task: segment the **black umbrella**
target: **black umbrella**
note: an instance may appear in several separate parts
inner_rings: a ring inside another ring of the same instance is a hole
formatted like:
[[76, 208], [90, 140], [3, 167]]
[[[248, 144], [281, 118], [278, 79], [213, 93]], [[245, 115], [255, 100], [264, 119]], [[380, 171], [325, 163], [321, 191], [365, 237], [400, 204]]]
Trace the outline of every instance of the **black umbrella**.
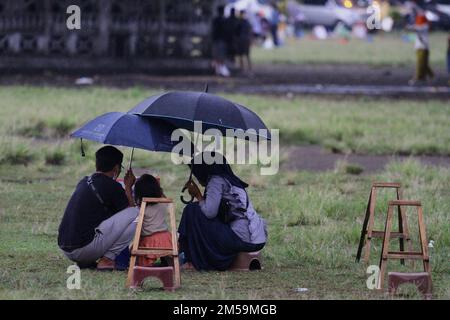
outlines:
[[[208, 129], [213, 128], [219, 129], [224, 135], [227, 129], [240, 129], [244, 130], [252, 129], [256, 130], [256, 137], [270, 140], [270, 132], [258, 115], [244, 106], [238, 104], [216, 95], [211, 94], [204, 92], [176, 91], [152, 96], [144, 100], [128, 112], [142, 116], [163, 119], [171, 123], [176, 127], [194, 131], [194, 121], [201, 121], [203, 132]], [[260, 132], [258, 131], [265, 128], [265, 131]], [[250, 132], [249, 136], [253, 136]]]
[[[196, 121], [202, 122], [202, 133], [211, 128], [219, 129], [225, 135], [227, 129], [240, 129], [245, 131], [251, 129], [256, 130], [246, 132], [247, 137], [263, 138], [269, 140], [271, 139], [270, 132], [266, 126], [256, 113], [243, 106], [216, 95], [205, 92], [175, 91], [152, 96], [146, 99], [129, 111], [129, 113], [151, 118], [163, 119], [176, 127], [194, 131], [194, 126]], [[182, 194], [180, 198], [183, 203], [189, 203], [193, 201], [192, 196], [190, 201], [185, 201]], [[191, 170], [188, 182], [192, 180], [192, 165]], [[182, 193], [186, 190], [186, 186], [182, 191]]]

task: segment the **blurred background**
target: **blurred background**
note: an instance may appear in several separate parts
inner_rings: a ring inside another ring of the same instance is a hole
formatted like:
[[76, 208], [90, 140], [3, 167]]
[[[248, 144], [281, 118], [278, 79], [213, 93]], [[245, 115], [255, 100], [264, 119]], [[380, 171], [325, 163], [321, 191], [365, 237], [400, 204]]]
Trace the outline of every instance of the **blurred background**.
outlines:
[[[416, 56], [414, 52], [416, 32], [410, 28], [415, 24], [418, 6], [425, 16], [429, 27], [429, 62], [435, 73], [434, 80], [423, 84], [437, 86], [448, 86], [447, 64], [450, 23], [450, 0], [407, 1], [393, 0], [228, 0], [133, 0], [127, 1], [105, 0], [0, 0], [0, 83], [24, 83], [42, 80], [59, 83], [72, 83], [81, 77], [77, 83], [85, 84], [98, 83], [125, 85], [137, 83], [182, 88], [203, 86], [205, 81], [216, 83], [224, 90], [252, 91], [251, 84], [348, 85], [406, 85], [414, 75]], [[214, 31], [213, 22], [220, 5], [224, 6], [224, 38], [226, 42], [226, 59], [218, 65], [214, 58]], [[65, 11], [71, 4], [80, 7], [80, 29], [69, 30], [67, 24], [72, 15]], [[223, 86], [224, 79], [198, 77], [179, 79], [175, 82], [151, 76], [183, 75], [188, 76], [206, 76], [214, 74], [224, 78], [233, 77]], [[298, 87], [293, 91], [308, 92], [315, 89]], [[250, 65], [246, 66], [246, 60], [247, 52]], [[277, 92], [280, 88], [265, 89]], [[121, 74], [121, 79], [116, 79], [115, 74]], [[243, 50], [245, 54], [237, 56], [238, 52]]]

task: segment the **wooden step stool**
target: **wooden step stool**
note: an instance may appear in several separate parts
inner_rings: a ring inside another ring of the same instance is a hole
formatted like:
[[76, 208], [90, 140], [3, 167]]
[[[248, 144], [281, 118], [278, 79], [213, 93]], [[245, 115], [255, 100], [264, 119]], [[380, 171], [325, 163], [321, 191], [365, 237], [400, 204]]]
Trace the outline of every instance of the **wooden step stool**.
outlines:
[[261, 270], [262, 268], [260, 251], [256, 251], [258, 252], [239, 252], [229, 270], [234, 271], [246, 271]]
[[[379, 290], [383, 288], [384, 276], [386, 272], [388, 259], [411, 259], [422, 260], [425, 273], [431, 274], [429, 259], [428, 248], [422, 207], [420, 201], [395, 200], [393, 201], [389, 201], [388, 206], [388, 211], [385, 226], [382, 251], [379, 265], [380, 269], [378, 286]], [[395, 206], [400, 207], [416, 207], [418, 216], [418, 226], [421, 250], [420, 252], [406, 251], [389, 251], [389, 241], [391, 237], [392, 221], [394, 208]]]
[[[365, 245], [364, 262], [369, 263], [371, 243], [372, 238], [384, 238], [384, 231], [377, 231], [373, 230], [374, 224], [377, 189], [382, 188], [391, 188], [396, 189], [396, 196], [397, 200], [401, 200], [402, 196], [401, 183], [391, 183], [380, 182], [372, 184], [371, 192], [370, 193], [364, 221], [362, 229], [357, 253], [356, 258], [356, 262], [360, 261], [362, 250]], [[404, 251], [404, 240], [406, 240], [408, 247], [408, 251], [412, 249], [406, 216], [405, 212], [402, 209], [400, 205], [398, 208], [399, 230], [398, 232], [391, 232], [390, 236], [393, 238], [399, 238], [400, 251]], [[404, 264], [403, 258], [400, 263]]]
[[415, 273], [410, 273], [388, 272], [388, 283], [389, 293], [394, 296], [399, 286], [405, 283], [412, 283], [416, 285], [419, 291], [423, 294], [424, 298], [428, 300], [432, 298], [432, 282], [430, 273], [425, 272]]
[[[143, 198], [140, 209], [135, 235], [132, 246], [130, 262], [126, 286], [130, 288], [135, 288], [142, 285], [143, 281], [148, 277], [156, 277], [162, 281], [164, 290], [173, 291], [181, 286], [180, 269], [178, 254], [178, 244], [176, 232], [175, 210], [173, 200], [166, 198]], [[169, 221], [172, 238], [172, 248], [140, 248], [139, 245], [146, 205], [150, 203], [169, 203]], [[149, 254], [159, 254], [172, 257], [173, 261], [173, 266], [165, 267], [150, 267], [136, 266], [136, 256], [145, 256]]]
[[133, 273], [131, 285], [128, 287], [132, 288], [136, 288], [141, 287], [144, 281], [148, 277], [154, 277], [158, 278], [162, 282], [164, 290], [173, 292], [177, 288], [174, 284], [174, 278], [173, 280], [174, 272], [174, 267], [147, 267], [135, 266], [133, 269]]

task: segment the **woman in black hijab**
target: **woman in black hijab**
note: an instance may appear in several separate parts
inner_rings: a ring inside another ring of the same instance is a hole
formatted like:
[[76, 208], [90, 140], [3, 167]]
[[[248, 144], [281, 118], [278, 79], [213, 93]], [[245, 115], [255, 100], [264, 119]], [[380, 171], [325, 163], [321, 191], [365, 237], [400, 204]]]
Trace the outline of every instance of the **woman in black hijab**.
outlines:
[[[265, 220], [256, 213], [246, 191], [248, 184], [235, 175], [223, 155], [213, 152], [204, 152], [193, 159], [191, 163], [192, 172], [201, 185], [205, 187], [205, 191], [203, 195], [195, 182], [191, 181], [186, 184], [189, 193], [199, 201], [187, 205], [184, 209], [178, 230], [179, 234], [180, 251], [184, 252], [185, 262], [190, 262], [198, 270], [227, 270], [231, 265], [238, 252], [252, 252], [261, 250], [266, 243], [267, 237]], [[208, 165], [209, 159], [214, 159], [214, 163]]]

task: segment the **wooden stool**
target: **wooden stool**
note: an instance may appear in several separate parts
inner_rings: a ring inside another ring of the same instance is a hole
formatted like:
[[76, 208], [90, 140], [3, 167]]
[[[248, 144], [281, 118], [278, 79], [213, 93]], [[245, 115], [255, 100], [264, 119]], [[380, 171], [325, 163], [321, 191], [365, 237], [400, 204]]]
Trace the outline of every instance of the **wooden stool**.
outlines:
[[[396, 189], [396, 197], [399, 201], [402, 197], [401, 183], [373, 183], [369, 197], [366, 213], [361, 234], [356, 258], [356, 262], [360, 261], [362, 250], [365, 245], [364, 262], [369, 263], [371, 243], [372, 238], [384, 238], [384, 231], [377, 231], [373, 230], [374, 224], [375, 210], [377, 191], [380, 188], [391, 188]], [[390, 236], [393, 238], [399, 238], [400, 251], [404, 251], [404, 239], [408, 243], [408, 250], [412, 249], [409, 233], [407, 221], [405, 213], [400, 206], [398, 208], [399, 232], [391, 232]], [[404, 264], [403, 258], [400, 263]]]
[[[388, 205], [388, 210], [385, 227], [385, 234], [384, 234], [382, 251], [380, 261], [380, 268], [378, 288], [382, 289], [383, 285], [385, 272], [386, 272], [388, 259], [411, 259], [422, 260], [425, 273], [431, 274], [425, 228], [423, 217], [423, 212], [421, 204], [419, 201], [398, 200], [393, 201], [389, 201]], [[421, 252], [405, 251], [389, 251], [389, 242], [391, 235], [393, 212], [395, 206], [400, 207], [416, 207], [418, 216], [418, 225], [421, 249]]]
[[135, 266], [133, 269], [132, 281], [129, 288], [136, 288], [142, 286], [143, 282], [148, 277], [154, 277], [158, 278], [162, 282], [164, 290], [169, 291], [175, 291], [176, 287], [174, 284], [173, 273], [174, 275], [174, 267], [147, 267]]
[[[135, 234], [132, 246], [129, 270], [126, 285], [127, 287], [134, 288], [142, 284], [146, 277], [150, 276], [159, 278], [163, 282], [164, 289], [172, 291], [181, 286], [179, 258], [178, 257], [178, 244], [176, 232], [175, 210], [173, 200], [166, 198], [143, 198], [142, 201]], [[148, 203], [169, 203], [169, 216], [172, 239], [172, 248], [139, 248], [139, 244], [145, 211], [146, 207]], [[149, 254], [155, 254], [173, 257], [173, 266], [165, 267], [148, 267], [136, 266], [136, 256], [145, 256]]]
[[389, 293], [393, 295], [395, 294], [399, 286], [405, 283], [412, 283], [416, 285], [419, 291], [423, 294], [424, 298], [428, 300], [432, 298], [432, 283], [431, 276], [428, 272], [414, 273], [408, 273], [388, 272], [388, 281]]
[[262, 269], [261, 260], [261, 256], [260, 251], [256, 251], [258, 252], [239, 252], [229, 270], [234, 271], [245, 271], [260, 270]]

